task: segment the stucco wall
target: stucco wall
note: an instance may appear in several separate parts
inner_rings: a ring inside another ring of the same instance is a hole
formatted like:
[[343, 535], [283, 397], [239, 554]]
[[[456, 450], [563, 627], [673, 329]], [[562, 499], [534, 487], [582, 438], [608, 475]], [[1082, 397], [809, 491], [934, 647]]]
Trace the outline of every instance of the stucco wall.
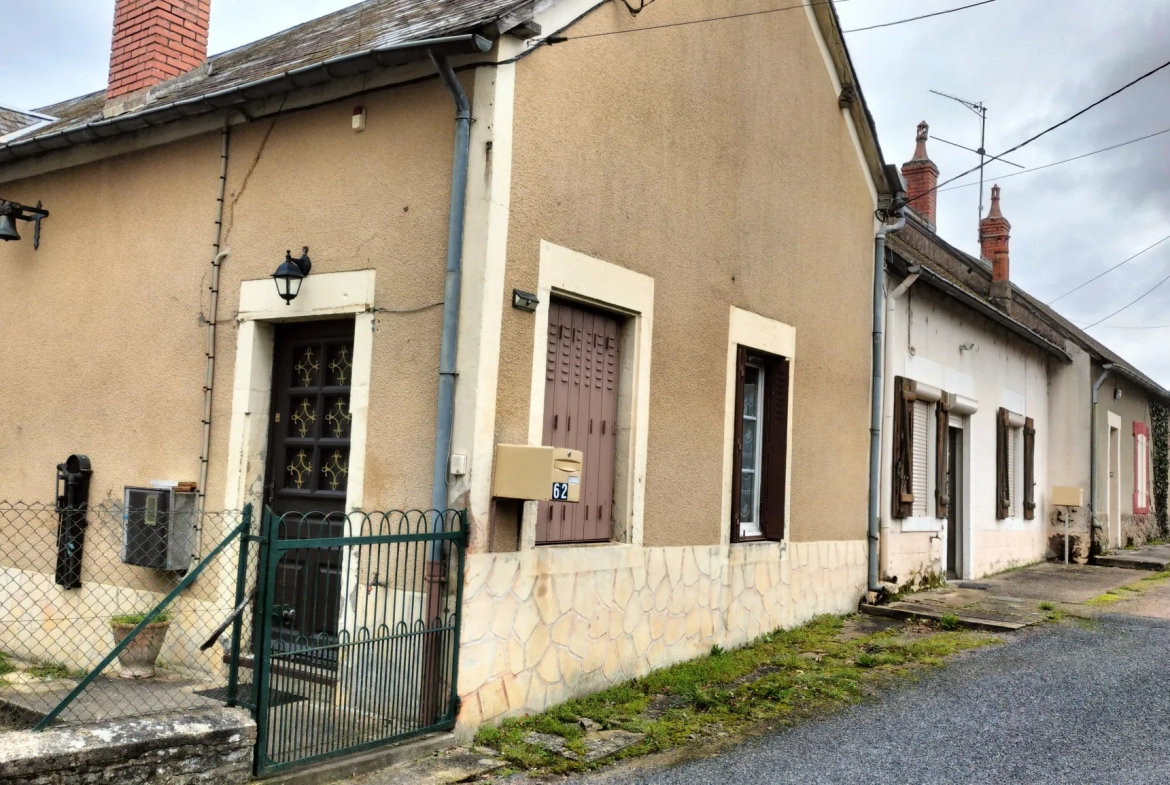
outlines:
[[[1134, 515], [1135, 440], [1133, 423], [1142, 421], [1148, 428], [1151, 424], [1149, 398], [1145, 390], [1115, 372], [1106, 379], [1099, 391], [1097, 418], [1097, 501], [1096, 518], [1104, 528], [1097, 535], [1102, 546], [1106, 549], [1132, 544], [1141, 544], [1155, 534], [1154, 515]], [[1117, 507], [1110, 504], [1109, 474], [1111, 470], [1109, 452], [1109, 417], [1111, 413], [1120, 417], [1119, 442], [1119, 490]], [[1094, 363], [1092, 377], [1093, 382], [1100, 376], [1102, 368]], [[1120, 535], [1117, 520], [1112, 520], [1111, 515], [1120, 511]], [[1120, 391], [1121, 397], [1116, 399], [1114, 391]]]
[[[8, 184], [5, 197], [33, 203], [40, 199], [53, 214], [45, 223], [39, 252], [28, 241], [0, 246], [5, 285], [0, 294], [0, 361], [7, 370], [0, 383], [0, 498], [50, 500], [55, 464], [74, 452], [86, 452], [95, 466], [90, 498], [121, 498], [121, 487], [157, 479], [195, 480], [199, 469], [206, 309], [221, 138], [214, 133]], [[372, 268], [378, 270], [377, 308], [408, 309], [442, 301], [453, 121], [452, 101], [436, 80], [234, 128], [222, 246], [231, 251], [222, 270], [208, 508], [222, 506], [240, 280], [269, 277], [287, 250], [309, 245], [315, 273]], [[440, 314], [438, 307], [411, 314], [379, 313], [376, 318], [365, 503], [372, 508], [423, 505], [429, 498]], [[355, 103], [369, 107], [366, 132], [352, 132], [349, 120]]]
[[[794, 540], [843, 540], [863, 537], [865, 525], [873, 207], [865, 176], [806, 12], [794, 12], [571, 41], [537, 53], [517, 64], [513, 182], [506, 289], [536, 290], [541, 239], [655, 278], [655, 300], [644, 533], [646, 545], [716, 544], [728, 522], [721, 520], [725, 388], [729, 304], [795, 326], [798, 357], [794, 379], [790, 537]], [[534, 333], [531, 314], [504, 309], [496, 433], [500, 442], [527, 441], [530, 399]], [[570, 37], [766, 8], [761, 1], [660, 3], [633, 20], [620, 4], [604, 5], [571, 30]], [[514, 510], [497, 507], [498, 529], [515, 530]]]
[[[892, 334], [894, 348], [888, 364], [887, 395], [892, 393], [893, 377], [900, 376], [978, 401], [978, 410], [963, 423], [964, 450], [961, 483], [965, 488], [966, 551], [960, 573], [963, 577], [976, 577], [1043, 558], [1047, 544], [1049, 430], [1068, 426], [1049, 418], [1049, 356], [923, 283], [918, 283], [897, 301], [896, 312], [886, 326]], [[1017, 473], [1017, 516], [1005, 521], [996, 519], [996, 417], [1000, 406], [1034, 420], [1037, 431], [1035, 455], [1035, 519], [1030, 521], [1023, 519], [1022, 470]], [[894, 562], [914, 574], [941, 570], [947, 535], [944, 519], [934, 519], [933, 476], [933, 460], [927, 472], [931, 491], [927, 512], [942, 540], [937, 551], [901, 544], [891, 546]], [[891, 516], [888, 493], [892, 423], [887, 421], [883, 446], [883, 499], [881, 513], [887, 538], [902, 536], [920, 544], [923, 532], [910, 530], [912, 525]], [[891, 572], [900, 583], [905, 582], [903, 574]], [[919, 560], [906, 557], [915, 552]], [[923, 520], [919, 528], [932, 522]]]

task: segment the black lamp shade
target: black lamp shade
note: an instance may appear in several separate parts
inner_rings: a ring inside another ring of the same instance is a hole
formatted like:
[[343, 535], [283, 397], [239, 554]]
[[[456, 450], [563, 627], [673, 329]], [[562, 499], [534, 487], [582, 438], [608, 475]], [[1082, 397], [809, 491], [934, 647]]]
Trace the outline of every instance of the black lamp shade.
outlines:
[[305, 247], [304, 253], [300, 259], [291, 258], [291, 251], [286, 251], [286, 258], [278, 267], [272, 275], [279, 295], [288, 304], [298, 296], [303, 280], [311, 270], [311, 263]]

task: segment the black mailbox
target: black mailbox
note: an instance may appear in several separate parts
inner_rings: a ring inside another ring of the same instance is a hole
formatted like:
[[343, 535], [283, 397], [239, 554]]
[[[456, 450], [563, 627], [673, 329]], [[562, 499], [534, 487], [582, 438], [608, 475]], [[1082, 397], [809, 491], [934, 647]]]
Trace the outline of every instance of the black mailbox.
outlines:
[[89, 459], [85, 455], [73, 454], [63, 463], [57, 465], [57, 511], [59, 518], [57, 538], [57, 560], [54, 582], [67, 590], [81, 587], [81, 569], [85, 530], [88, 524], [86, 517], [87, 513], [89, 484], [92, 471]]

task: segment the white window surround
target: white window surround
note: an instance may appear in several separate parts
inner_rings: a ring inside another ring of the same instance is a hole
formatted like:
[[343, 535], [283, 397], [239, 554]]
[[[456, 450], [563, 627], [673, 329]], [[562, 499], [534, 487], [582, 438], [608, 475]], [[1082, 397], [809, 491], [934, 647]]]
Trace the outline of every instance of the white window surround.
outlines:
[[[536, 294], [539, 301], [535, 314], [528, 443], [536, 446], [543, 442], [545, 383], [549, 300], [555, 296], [628, 316], [622, 338], [615, 468], [615, 494], [613, 511], [614, 541], [621, 543], [642, 546], [648, 439], [650, 375], [654, 303], [654, 278], [543, 240], [540, 249], [540, 267]], [[521, 531], [521, 550], [535, 548], [537, 502], [525, 502]], [[552, 546], [557, 547], [597, 547], [593, 546]]]
[[731, 520], [734, 459], [734, 441], [736, 410], [736, 362], [739, 345], [789, 359], [789, 382], [788, 453], [786, 457], [785, 531], [784, 542], [789, 541], [792, 523], [790, 514], [793, 416], [792, 411], [794, 396], [792, 392], [796, 375], [796, 329], [790, 325], [730, 305], [725, 400], [723, 478], [720, 530], [720, 544], [729, 544], [731, 540]]
[[241, 282], [235, 369], [232, 391], [232, 407], [227, 458], [224, 509], [236, 510], [251, 502], [258, 509], [263, 501], [262, 492], [265, 470], [264, 459], [268, 445], [275, 323], [354, 315], [355, 328], [350, 410], [352, 417], [350, 470], [346, 502], [347, 511], [361, 510], [363, 504], [364, 474], [373, 343], [375, 273], [371, 270], [313, 274], [306, 280], [298, 297], [287, 305], [280, 299], [271, 278]]

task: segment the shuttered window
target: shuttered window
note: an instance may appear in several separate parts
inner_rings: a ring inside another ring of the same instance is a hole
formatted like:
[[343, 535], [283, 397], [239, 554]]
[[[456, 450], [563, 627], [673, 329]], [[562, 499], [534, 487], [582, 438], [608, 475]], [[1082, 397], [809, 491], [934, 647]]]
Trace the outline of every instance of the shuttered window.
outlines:
[[732, 540], [737, 541], [759, 539], [780, 540], [784, 537], [787, 481], [787, 452], [790, 364], [787, 358], [739, 347], [737, 353], [733, 481], [732, 494]]
[[997, 415], [996, 448], [996, 512], [998, 520], [1013, 518], [1021, 515], [1021, 501], [1024, 519], [1033, 520], [1035, 513], [1035, 430], [1033, 420], [1000, 408]]
[[913, 495], [912, 512], [913, 517], [926, 517], [928, 513], [928, 447], [932, 420], [931, 413], [931, 404], [925, 401], [915, 400], [913, 406], [913, 435], [912, 444], [913, 450], [911, 491]]

